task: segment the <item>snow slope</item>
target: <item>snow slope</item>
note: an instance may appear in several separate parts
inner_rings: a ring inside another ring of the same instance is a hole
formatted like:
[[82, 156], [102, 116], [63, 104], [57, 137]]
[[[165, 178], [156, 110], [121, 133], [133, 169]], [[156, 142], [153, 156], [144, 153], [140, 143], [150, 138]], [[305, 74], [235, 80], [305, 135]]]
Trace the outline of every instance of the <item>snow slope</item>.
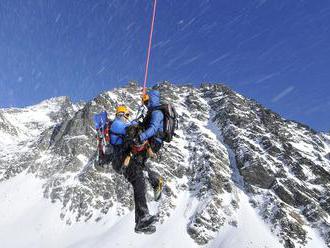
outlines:
[[[171, 217], [162, 224], [157, 224], [157, 232], [152, 235], [134, 234], [134, 213], [130, 212], [120, 218], [114, 213], [108, 213], [106, 217], [97, 223], [75, 223], [71, 225], [67, 225], [59, 219], [60, 204], [50, 204], [42, 195], [42, 187], [43, 181], [25, 172], [2, 183], [0, 190], [0, 219], [0, 246], [9, 248], [52, 247], [84, 248], [121, 247], [167, 247], [200, 247], [186, 233], [186, 223], [192, 213], [191, 204], [192, 199], [188, 192], [181, 194]], [[241, 224], [237, 227], [226, 225], [215, 240], [204, 247], [221, 247], [225, 248], [240, 247], [281, 247], [277, 240], [251, 207], [246, 196], [241, 192], [241, 204], [237, 221]], [[155, 203], [150, 204], [151, 210], [155, 212], [157, 208]]]

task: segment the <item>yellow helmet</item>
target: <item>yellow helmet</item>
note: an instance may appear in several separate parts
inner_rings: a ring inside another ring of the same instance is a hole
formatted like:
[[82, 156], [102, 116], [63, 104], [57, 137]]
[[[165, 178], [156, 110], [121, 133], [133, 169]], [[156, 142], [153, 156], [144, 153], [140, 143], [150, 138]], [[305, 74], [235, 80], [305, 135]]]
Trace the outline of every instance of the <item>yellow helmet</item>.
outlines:
[[122, 113], [127, 114], [129, 114], [129, 112], [128, 108], [124, 105], [120, 105], [116, 107], [116, 114]]

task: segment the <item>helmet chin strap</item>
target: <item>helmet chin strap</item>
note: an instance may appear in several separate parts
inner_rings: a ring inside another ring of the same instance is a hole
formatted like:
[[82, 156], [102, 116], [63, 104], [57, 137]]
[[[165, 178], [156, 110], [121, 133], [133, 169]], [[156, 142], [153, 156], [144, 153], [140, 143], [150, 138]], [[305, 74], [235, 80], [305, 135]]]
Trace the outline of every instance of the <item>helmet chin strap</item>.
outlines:
[[118, 113], [117, 112], [116, 117], [122, 118], [123, 116], [123, 118], [128, 119], [128, 116], [127, 118], [125, 113]]

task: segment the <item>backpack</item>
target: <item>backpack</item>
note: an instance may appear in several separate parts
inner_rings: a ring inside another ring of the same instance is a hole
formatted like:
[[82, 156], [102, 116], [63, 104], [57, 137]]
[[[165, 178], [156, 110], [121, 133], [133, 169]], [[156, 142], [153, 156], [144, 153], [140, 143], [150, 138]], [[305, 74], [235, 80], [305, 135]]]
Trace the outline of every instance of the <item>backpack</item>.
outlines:
[[110, 129], [112, 122], [108, 118], [107, 112], [105, 111], [104, 111], [99, 114], [95, 114], [94, 117], [94, 123], [97, 134], [96, 135], [97, 142], [98, 152], [97, 160], [100, 162], [102, 160], [110, 160], [113, 154], [113, 147], [110, 142]]
[[175, 131], [178, 127], [178, 116], [176, 111], [173, 105], [169, 104], [170, 103], [166, 103], [152, 109], [151, 113], [155, 110], [161, 110], [164, 116], [163, 125], [163, 131], [160, 135], [164, 142], [171, 142], [173, 138], [174, 135], [175, 137]]

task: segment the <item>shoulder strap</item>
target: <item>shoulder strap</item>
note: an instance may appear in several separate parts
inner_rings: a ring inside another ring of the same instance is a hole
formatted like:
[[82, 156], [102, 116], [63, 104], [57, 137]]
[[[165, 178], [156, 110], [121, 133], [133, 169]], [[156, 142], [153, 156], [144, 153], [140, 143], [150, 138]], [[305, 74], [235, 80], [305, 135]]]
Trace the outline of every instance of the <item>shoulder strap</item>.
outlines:
[[152, 109], [148, 110], [148, 111], [145, 118], [143, 119], [142, 126], [143, 128], [147, 128], [150, 123], [153, 109]]
[[125, 135], [114, 132], [110, 130], [109, 133], [120, 137], [122, 138], [126, 136]]

